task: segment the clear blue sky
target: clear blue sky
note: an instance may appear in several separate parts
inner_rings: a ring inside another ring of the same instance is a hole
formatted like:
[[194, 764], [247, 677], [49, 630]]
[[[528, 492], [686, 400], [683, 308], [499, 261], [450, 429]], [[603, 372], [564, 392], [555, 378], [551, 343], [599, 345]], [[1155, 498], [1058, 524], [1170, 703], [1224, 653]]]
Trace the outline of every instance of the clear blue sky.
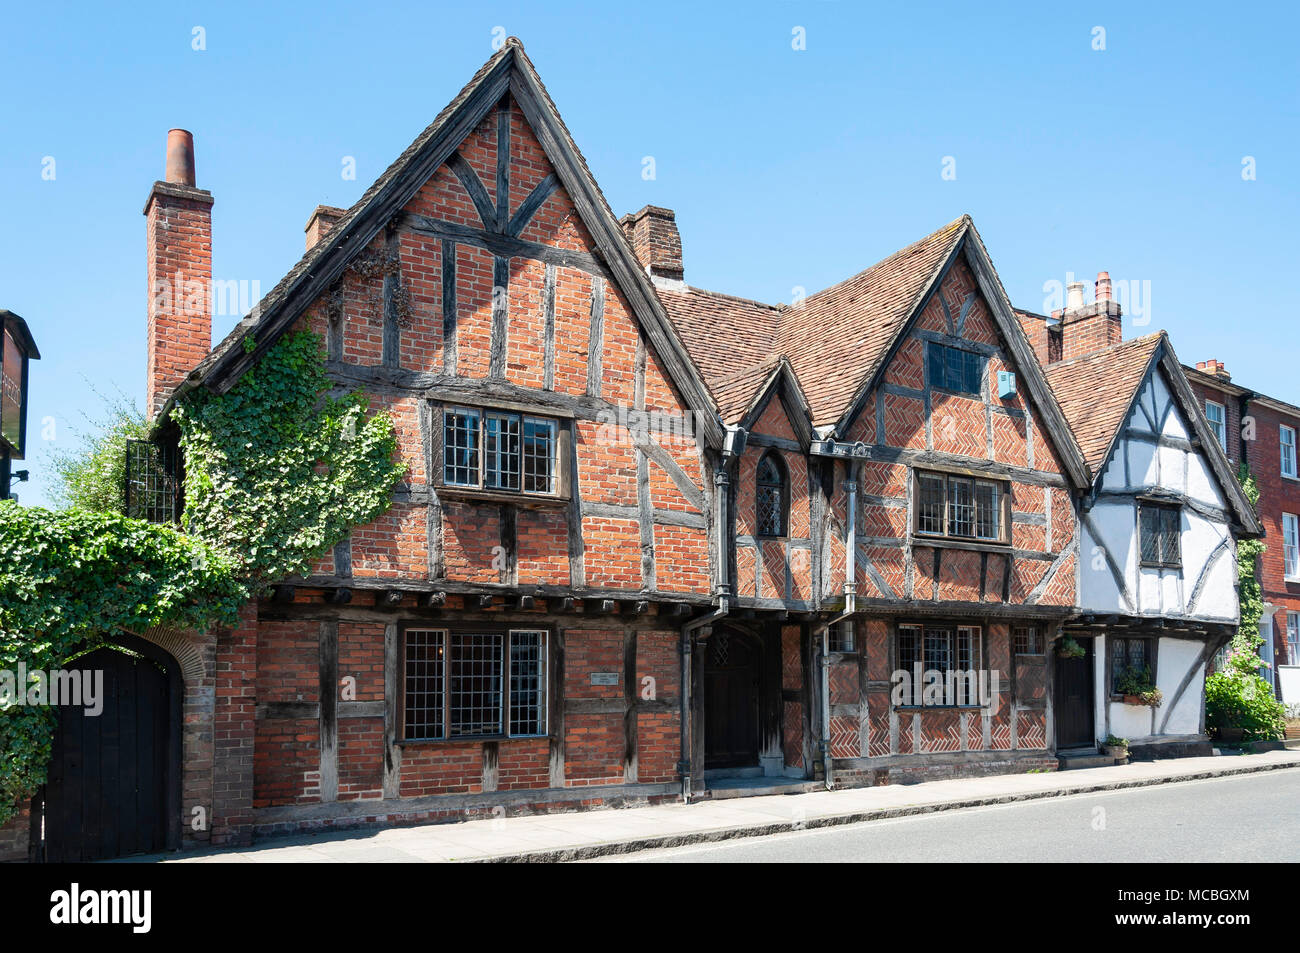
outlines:
[[[46, 501], [49, 449], [70, 440], [83, 410], [99, 413], [95, 390], [143, 399], [145, 304], [143, 202], [163, 170], [166, 131], [179, 126], [195, 132], [198, 185], [214, 192], [214, 276], [273, 286], [302, 253], [304, 223], [317, 203], [349, 206], [491, 55], [494, 27], [521, 38], [617, 214], [655, 203], [677, 209], [690, 284], [776, 302], [835, 283], [965, 212], [972, 214], [1014, 303], [1041, 311], [1045, 284], [1073, 272], [1088, 283], [1104, 268], [1117, 281], [1150, 282], [1150, 325], [1125, 327], [1125, 337], [1164, 327], [1185, 363], [1215, 356], [1244, 384], [1298, 403], [1295, 226], [1300, 217], [1300, 75], [1295, 4], [1193, 5], [1075, 4], [1068, 12], [1047, 4], [863, 5], [841, 2], [565, 4], [316, 3], [270, 9], [262, 4], [9, 5], [0, 42], [6, 77], [0, 97], [0, 305], [26, 317], [45, 357], [33, 365], [28, 463], [34, 481], [17, 489], [25, 503]], [[56, 441], [41, 440], [45, 417], [56, 418]], [[344, 156], [356, 158], [356, 181], [341, 176]], [[1256, 180], [1241, 178], [1245, 156], [1255, 157]], [[656, 179], [642, 179], [644, 156], [655, 157]], [[205, 30], [206, 50], [191, 49], [195, 26]], [[795, 27], [805, 29], [806, 50], [791, 49]], [[41, 178], [45, 156], [55, 158], [55, 180]], [[956, 179], [941, 178], [945, 156], [955, 159]], [[1105, 28], [1105, 51], [1093, 50], [1096, 26]], [[219, 338], [237, 319], [225, 316], [213, 328]]]

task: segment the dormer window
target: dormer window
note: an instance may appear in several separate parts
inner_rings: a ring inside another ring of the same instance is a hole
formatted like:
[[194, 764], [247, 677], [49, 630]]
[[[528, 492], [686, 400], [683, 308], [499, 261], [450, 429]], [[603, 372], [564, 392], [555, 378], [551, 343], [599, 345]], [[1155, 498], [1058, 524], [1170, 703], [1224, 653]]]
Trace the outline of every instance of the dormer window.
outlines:
[[760, 460], [756, 473], [756, 502], [757, 536], [781, 537], [786, 535], [788, 507], [788, 482], [784, 463], [776, 450], [769, 450]]

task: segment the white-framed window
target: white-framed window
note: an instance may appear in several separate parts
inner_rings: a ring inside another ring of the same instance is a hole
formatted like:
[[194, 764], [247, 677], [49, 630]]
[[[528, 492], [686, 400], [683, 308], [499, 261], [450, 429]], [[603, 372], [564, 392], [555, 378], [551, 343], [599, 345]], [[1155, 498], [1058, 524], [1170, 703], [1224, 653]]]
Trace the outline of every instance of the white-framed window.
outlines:
[[1227, 450], [1226, 429], [1226, 411], [1224, 405], [1207, 399], [1205, 406], [1205, 416], [1223, 449]]
[[1287, 654], [1288, 664], [1295, 665], [1300, 664], [1300, 612], [1287, 611]]
[[1284, 513], [1282, 517], [1284, 562], [1285, 566], [1285, 576], [1289, 579], [1300, 577], [1300, 521], [1295, 514]]
[[1296, 433], [1295, 429], [1281, 424], [1280, 429], [1280, 453], [1281, 473], [1283, 477], [1297, 478], [1296, 441]]
[[412, 626], [404, 629], [402, 643], [402, 734], [405, 741], [436, 741], [477, 737], [533, 737], [547, 734], [547, 632], [543, 630], [450, 630]]

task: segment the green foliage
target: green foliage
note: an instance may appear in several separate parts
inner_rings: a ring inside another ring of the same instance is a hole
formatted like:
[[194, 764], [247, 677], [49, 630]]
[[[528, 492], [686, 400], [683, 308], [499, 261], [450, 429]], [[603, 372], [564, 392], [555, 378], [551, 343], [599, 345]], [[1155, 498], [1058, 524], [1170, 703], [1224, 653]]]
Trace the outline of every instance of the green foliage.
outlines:
[[56, 505], [62, 508], [74, 506], [97, 512], [124, 512], [125, 452], [127, 439], [147, 438], [149, 425], [141, 411], [123, 394], [106, 401], [106, 416], [100, 420], [86, 419], [90, 429], [79, 433], [80, 441], [74, 449], [54, 452], [51, 463], [58, 480], [51, 493]]
[[[108, 423], [55, 466], [63, 480], [62, 500], [69, 508], [55, 512], [0, 502], [0, 671], [51, 672], [119, 630], [137, 631], [160, 624], [201, 630], [210, 624], [235, 624], [239, 608], [260, 585], [305, 571], [355, 526], [373, 521], [390, 507], [392, 486], [404, 476], [391, 420], [385, 412], [368, 417], [365, 395], [330, 396], [321, 339], [308, 331], [285, 336], [223, 396], [201, 391], [182, 400], [174, 411], [185, 456], [186, 531], [122, 516], [126, 439], [147, 436], [144, 418], [124, 400], [111, 405]], [[0, 701], [0, 825], [12, 815], [15, 805], [43, 782], [55, 720], [49, 707]]]
[[242, 575], [257, 584], [304, 573], [354, 526], [369, 523], [389, 508], [392, 488], [407, 471], [396, 459], [397, 444], [391, 419], [385, 412], [367, 417], [368, 401], [359, 391], [340, 397], [327, 396], [330, 383], [324, 369], [324, 343], [311, 331], [287, 334], [224, 395], [200, 391], [176, 408], [185, 462], [186, 530], [236, 557]]
[[1108, 735], [1104, 743], [1108, 747], [1119, 747], [1126, 748], [1130, 745], [1128, 739], [1115, 736], [1113, 734]]
[[[10, 500], [0, 502], [0, 670], [16, 672], [20, 663], [30, 672], [55, 670], [80, 651], [120, 629], [137, 631], [162, 623], [201, 629], [210, 621], [232, 623], [248, 593], [235, 574], [235, 563], [228, 556], [169, 527], [126, 518], [117, 513], [96, 513], [76, 508], [60, 511], [22, 507]], [[29, 796], [44, 781], [54, 721], [50, 708], [20, 704], [18, 699], [0, 697], [0, 825], [9, 818], [18, 799]]]
[[[1282, 704], [1275, 698], [1271, 685], [1259, 672], [1267, 665], [1258, 653], [1264, 641], [1258, 631], [1264, 604], [1261, 585], [1257, 575], [1258, 560], [1266, 547], [1260, 539], [1242, 539], [1237, 544], [1240, 620], [1223, 669], [1206, 678], [1206, 726], [1218, 737], [1227, 729], [1242, 729], [1244, 740], [1277, 740], [1283, 737], [1285, 723]], [[1259, 487], [1244, 462], [1237, 475], [1243, 491], [1253, 507], [1259, 499]]]
[[1227, 670], [1210, 675], [1206, 680], [1206, 725], [1217, 736], [1222, 736], [1224, 729], [1242, 729], [1242, 740], [1279, 740], [1284, 736], [1285, 724], [1282, 704], [1275, 698], [1270, 682], [1256, 674], [1245, 674], [1239, 671]]

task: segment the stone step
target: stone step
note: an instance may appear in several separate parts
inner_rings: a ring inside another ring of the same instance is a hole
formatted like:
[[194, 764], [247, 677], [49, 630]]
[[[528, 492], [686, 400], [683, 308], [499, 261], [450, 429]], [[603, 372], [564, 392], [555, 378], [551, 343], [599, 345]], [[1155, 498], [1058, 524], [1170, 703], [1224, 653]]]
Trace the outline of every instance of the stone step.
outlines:
[[1058, 752], [1059, 770], [1065, 770], [1112, 766], [1117, 763], [1117, 759], [1112, 756], [1101, 753], [1095, 749], [1080, 749], [1082, 750]]
[[824, 782], [777, 777], [751, 777], [749, 778], [719, 778], [706, 781], [704, 791], [700, 793], [700, 799], [718, 800], [724, 799], [772, 795], [809, 793], [824, 789]]

